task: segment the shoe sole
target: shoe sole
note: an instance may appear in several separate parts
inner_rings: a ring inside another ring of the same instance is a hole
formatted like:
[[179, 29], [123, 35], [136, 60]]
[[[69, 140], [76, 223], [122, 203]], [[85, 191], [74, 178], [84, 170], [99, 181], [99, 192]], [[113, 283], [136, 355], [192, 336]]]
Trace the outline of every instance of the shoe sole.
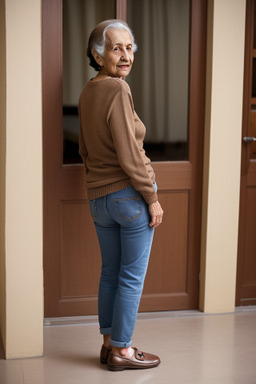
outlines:
[[159, 363], [155, 365], [145, 366], [114, 366], [108, 365], [108, 369], [111, 371], [122, 371], [126, 369], [134, 370], [135, 369], [148, 369], [157, 367], [160, 363]]

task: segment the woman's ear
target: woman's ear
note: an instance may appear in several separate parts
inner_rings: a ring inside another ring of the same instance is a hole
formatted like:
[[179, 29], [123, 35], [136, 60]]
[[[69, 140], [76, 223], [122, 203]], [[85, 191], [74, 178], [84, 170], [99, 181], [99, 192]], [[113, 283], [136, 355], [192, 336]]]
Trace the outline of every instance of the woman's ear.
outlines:
[[99, 66], [103, 66], [103, 59], [101, 55], [99, 55], [99, 53], [94, 49], [93, 48], [91, 52], [95, 60]]

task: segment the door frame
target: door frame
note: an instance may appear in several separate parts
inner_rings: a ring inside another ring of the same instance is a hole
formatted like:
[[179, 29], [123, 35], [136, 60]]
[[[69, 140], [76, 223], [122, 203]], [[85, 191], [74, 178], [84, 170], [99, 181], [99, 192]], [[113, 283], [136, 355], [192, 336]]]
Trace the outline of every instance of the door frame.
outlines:
[[[74, 177], [72, 185], [74, 189], [77, 181], [83, 186], [83, 167], [80, 165], [62, 166], [62, 62], [60, 62], [61, 52], [56, 50], [56, 39], [61, 42], [62, 36], [62, 23], [61, 16], [62, 0], [43, 0], [42, 6], [43, 26], [42, 40], [43, 58], [42, 62], [43, 84], [43, 152], [44, 206], [44, 268], [45, 296], [53, 298], [52, 302], [45, 300], [45, 313], [48, 318], [54, 312], [53, 302], [59, 294], [59, 283], [52, 285], [57, 276], [50, 276], [49, 271], [56, 271], [58, 268], [56, 255], [58, 251], [57, 247], [58, 239], [54, 235], [54, 229], [59, 225], [59, 205], [53, 206], [51, 202], [56, 201], [59, 190], [59, 184], [71, 183], [65, 176], [70, 173]], [[199, 282], [201, 234], [202, 188], [204, 132], [206, 64], [206, 46], [207, 2], [203, 0], [191, 0], [191, 34], [190, 48], [193, 53], [190, 57], [189, 95], [189, 114], [190, 130], [193, 126], [193, 136], [189, 137], [188, 161], [172, 162], [172, 168], [171, 177], [177, 181], [180, 188], [189, 191], [189, 207], [188, 228], [190, 228], [187, 245], [188, 251], [193, 252], [193, 257], [189, 257], [188, 269], [191, 277], [187, 281], [187, 290], [192, 290], [195, 294], [189, 298], [181, 297], [176, 300], [175, 309], [183, 309], [184, 303], [187, 303], [187, 309], [197, 309], [199, 305]], [[126, 0], [117, 0], [117, 18], [126, 18]], [[169, 162], [164, 163], [154, 163], [155, 172], [164, 180], [163, 174], [168, 171]], [[147, 310], [148, 304], [152, 299], [151, 294], [141, 300], [143, 310]], [[170, 190], [172, 181], [161, 182], [161, 189]], [[86, 193], [85, 186], [78, 192], [82, 200]], [[95, 308], [95, 302], [88, 300], [88, 307]], [[169, 303], [175, 300], [167, 296], [164, 301]], [[197, 175], [192, 177], [192, 166]], [[180, 175], [185, 175], [185, 185]], [[56, 14], [60, 15], [58, 19], [53, 19]], [[52, 140], [53, 136], [58, 139]], [[52, 29], [48, 30], [50, 24]], [[61, 50], [61, 45], [57, 44]], [[54, 12], [51, 11], [54, 6]]]

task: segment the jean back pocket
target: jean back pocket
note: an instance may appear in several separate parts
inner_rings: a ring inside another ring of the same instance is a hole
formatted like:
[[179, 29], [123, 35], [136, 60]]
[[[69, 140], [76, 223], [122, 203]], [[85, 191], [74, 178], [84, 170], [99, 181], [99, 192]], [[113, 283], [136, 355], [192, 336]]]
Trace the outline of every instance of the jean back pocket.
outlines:
[[115, 210], [120, 217], [128, 221], [132, 221], [141, 216], [143, 210], [142, 207], [142, 202], [140, 197], [133, 197], [129, 198], [124, 198], [114, 199]]

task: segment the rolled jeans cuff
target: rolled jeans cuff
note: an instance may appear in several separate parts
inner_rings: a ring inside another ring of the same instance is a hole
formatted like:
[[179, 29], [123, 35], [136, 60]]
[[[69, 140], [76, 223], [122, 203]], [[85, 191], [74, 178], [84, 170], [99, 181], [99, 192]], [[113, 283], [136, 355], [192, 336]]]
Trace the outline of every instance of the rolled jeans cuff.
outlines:
[[128, 342], [121, 342], [110, 339], [110, 344], [112, 347], [123, 348], [127, 348], [131, 346], [132, 341]]
[[112, 328], [110, 327], [108, 328], [100, 328], [100, 333], [103, 335], [111, 335], [111, 332]]
[[[123, 342], [117, 341], [110, 339], [110, 345], [114, 347], [121, 348], [127, 348], [131, 346], [131, 341], [129, 342]], [[112, 328], [110, 327], [108, 328], [100, 328], [100, 333], [103, 335], [111, 335], [111, 332]]]

